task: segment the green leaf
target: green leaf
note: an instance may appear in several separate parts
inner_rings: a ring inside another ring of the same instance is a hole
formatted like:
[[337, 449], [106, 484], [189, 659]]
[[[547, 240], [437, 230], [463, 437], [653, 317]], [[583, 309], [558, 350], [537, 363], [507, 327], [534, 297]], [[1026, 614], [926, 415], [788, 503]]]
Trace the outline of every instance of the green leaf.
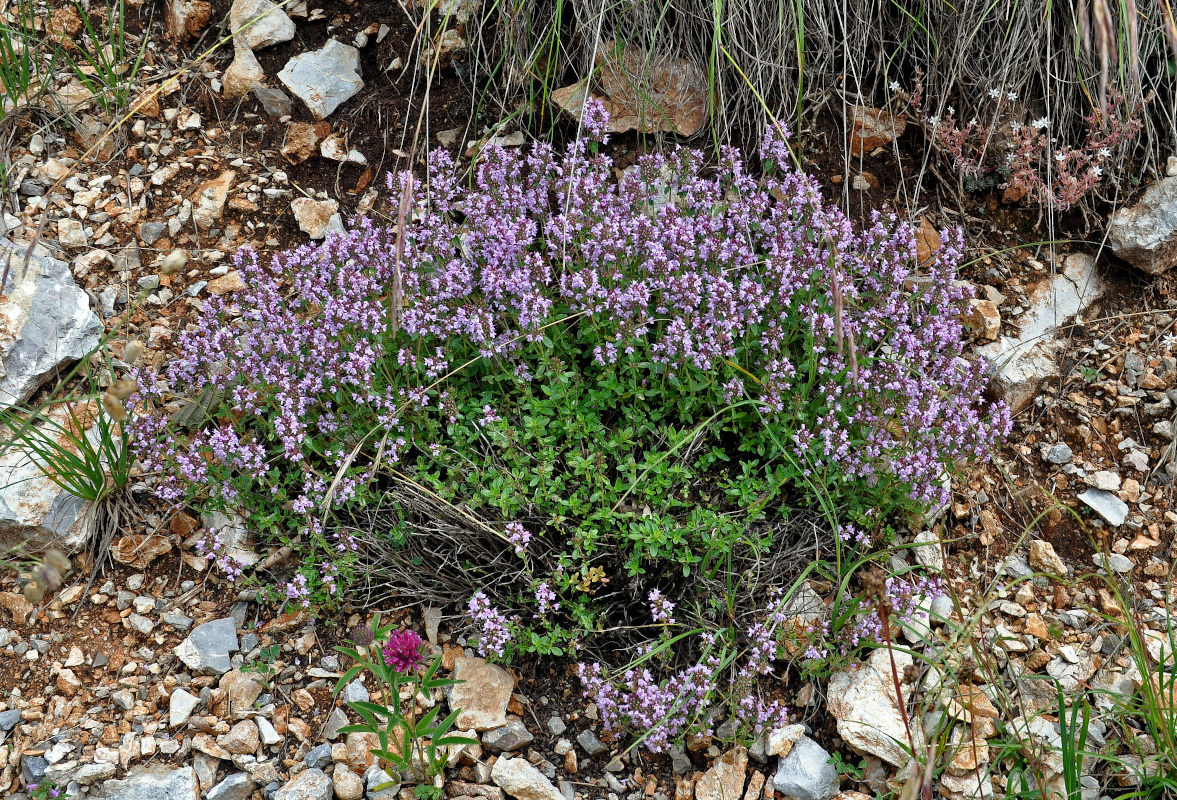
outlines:
[[399, 717], [399, 711], [393, 711], [379, 704], [367, 701], [350, 701], [348, 706], [367, 718], [366, 712], [372, 715], [377, 715], [387, 718]]
[[347, 670], [337, 683], [332, 692], [333, 696], [338, 695], [347, 684], [351, 682], [363, 669], [362, 665], [356, 665]]

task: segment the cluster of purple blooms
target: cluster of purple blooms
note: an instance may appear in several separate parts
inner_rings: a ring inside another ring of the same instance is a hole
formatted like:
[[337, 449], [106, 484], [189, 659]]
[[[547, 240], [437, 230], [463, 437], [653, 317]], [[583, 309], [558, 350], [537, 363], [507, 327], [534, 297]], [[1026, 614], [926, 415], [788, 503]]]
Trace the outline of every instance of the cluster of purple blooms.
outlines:
[[196, 541], [195, 548], [197, 555], [212, 563], [229, 580], [234, 582], [242, 576], [243, 568], [242, 562], [230, 553], [228, 548], [220, 535], [214, 527], [209, 527], [205, 531], [203, 536]]
[[[468, 614], [479, 629], [477, 640], [477, 650], [482, 657], [504, 658], [512, 636], [510, 621], [506, 615], [493, 606], [485, 593], [479, 591], [470, 600], [468, 606]], [[553, 592], [551, 598], [555, 597]]]
[[[734, 149], [723, 149], [715, 176], [706, 176], [703, 157], [690, 149], [646, 156], [615, 180], [612, 162], [578, 140], [562, 159], [542, 143], [525, 155], [493, 147], [477, 167], [472, 189], [445, 152], [433, 153], [428, 187], [418, 189], [399, 261], [396, 231], [364, 219], [322, 244], [275, 255], [268, 265], [247, 249], [234, 255], [246, 291], [210, 299], [196, 327], [181, 336], [181, 356], [167, 367], [167, 389], [185, 394], [214, 390], [240, 422], [212, 424], [178, 442], [161, 412], [136, 415], [133, 444], [146, 469], [161, 472], [160, 494], [179, 501], [194, 485], [231, 504], [237, 491], [229, 475], [264, 480], [277, 461], [304, 478], [295, 505], [303, 514], [349, 503], [372, 470], [355, 464], [332, 493], [323, 490], [323, 474], [349, 457], [346, 435], [359, 408], [388, 434], [382, 448], [383, 464], [398, 463], [408, 448], [413, 414], [444, 413], [448, 394], [441, 378], [447, 343], [462, 342], [529, 375], [523, 349], [557, 319], [575, 319], [597, 331], [601, 363], [639, 356], [675, 369], [714, 373], [732, 396], [749, 395], [787, 427], [798, 459], [819, 476], [833, 469], [847, 480], [897, 479], [921, 503], [945, 502], [948, 491], [939, 481], [945, 462], [982, 455], [1010, 424], [1007, 412], [983, 400], [983, 364], [963, 361], [960, 310], [966, 292], [949, 279], [962, 251], [959, 233], [949, 232], [926, 277], [911, 288], [916, 239], [910, 225], [877, 215], [864, 231], [855, 232], [847, 215], [823, 203], [815, 180], [794, 169], [757, 181]], [[787, 144], [769, 136], [762, 155], [780, 166], [790, 162]], [[319, 453], [312, 441], [324, 434], [339, 439]], [[796, 414], [798, 392], [804, 393], [811, 416]], [[139, 400], [162, 394], [150, 379]], [[394, 284], [403, 298], [400, 309], [389, 309]], [[409, 177], [389, 178], [394, 193]], [[483, 421], [499, 419], [488, 405]]]
[[[357, 219], [351, 231], [263, 260], [247, 249], [233, 255], [246, 289], [209, 300], [196, 326], [181, 336], [180, 353], [162, 378], [138, 374], [140, 410], [129, 427], [144, 470], [161, 474], [156, 490], [167, 500], [233, 505], [241, 492], [269, 493], [330, 560], [359, 547], [350, 536], [331, 543], [319, 524], [324, 512], [360, 501], [375, 471], [441, 452], [442, 442], [413, 440], [421, 419], [455, 422], [459, 412], [447, 382], [469, 353], [495, 362], [524, 384], [533, 380], [535, 352], [555, 332], [591, 332], [598, 364], [654, 365], [666, 374], [713, 380], [729, 403], [747, 398], [779, 430], [804, 474], [835, 492], [863, 485], [896, 484], [916, 502], [936, 505], [949, 499], [942, 470], [957, 460], [981, 457], [1011, 426], [1007, 409], [984, 400], [984, 364], [963, 360], [962, 304], [967, 293], [950, 279], [963, 249], [959, 232], [947, 231], [943, 247], [916, 281], [912, 226], [878, 214], [858, 233], [844, 213], [822, 201], [816, 180], [794, 169], [786, 142], [770, 135], [761, 148], [776, 173], [756, 179], [734, 149], [722, 149], [716, 169], [691, 149], [645, 156], [616, 178], [613, 162], [582, 139], [561, 155], [542, 143], [525, 152], [492, 147], [468, 180], [446, 152], [432, 153], [428, 180], [415, 188], [405, 173], [388, 180], [393, 196], [412, 191], [412, 211], [402, 229]], [[631, 670], [616, 684], [590, 665], [581, 674], [611, 730], [629, 724], [651, 732], [646, 744], [655, 750], [674, 740], [723, 687], [708, 659], [659, 682], [646, 670]], [[504, 657], [515, 624], [480, 591], [468, 603], [482, 655]], [[196, 433], [177, 437], [164, 410], [172, 395], [218, 398], [218, 413]], [[771, 619], [748, 633], [752, 646], [739, 680], [765, 671], [774, 654]], [[334, 572], [306, 570], [286, 585], [286, 599], [303, 607]], [[761, 726], [784, 713], [778, 706], [739, 701], [739, 720]], [[525, 555], [532, 533], [514, 521], [504, 527], [515, 553]], [[659, 624], [673, 624], [673, 602], [651, 592], [651, 616]], [[472, 419], [492, 434], [505, 420], [488, 403]], [[534, 593], [541, 615], [557, 609], [557, 595], [546, 581]], [[602, 109], [592, 106], [585, 114], [586, 128], [603, 141]]]
[[619, 676], [609, 677], [600, 664], [577, 664], [577, 671], [584, 693], [596, 706], [605, 731], [611, 734], [634, 732], [641, 733], [643, 746], [655, 753], [664, 752], [688, 734], [713, 735], [714, 717], [707, 713], [719, 697], [726, 694], [733, 700], [733, 720], [751, 735], [786, 725], [787, 709], [778, 701], [764, 701], [749, 684], [755, 669], [748, 663], [724, 678], [720, 648], [714, 635], [707, 633], [699, 636], [705, 653], [699, 662], [659, 680], [648, 667], [630, 668]]

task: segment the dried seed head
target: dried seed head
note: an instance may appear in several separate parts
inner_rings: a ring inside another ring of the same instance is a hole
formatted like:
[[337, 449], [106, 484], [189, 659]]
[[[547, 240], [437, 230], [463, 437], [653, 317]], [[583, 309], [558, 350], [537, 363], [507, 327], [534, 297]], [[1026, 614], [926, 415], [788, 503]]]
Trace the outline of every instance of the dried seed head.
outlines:
[[180, 271], [186, 264], [188, 260], [188, 255], [184, 249], [180, 248], [176, 248], [169, 253], [163, 260], [160, 265], [160, 272], [165, 275], [170, 275]]
[[138, 385], [136, 381], [129, 379], [121, 379], [113, 382], [106, 391], [121, 401], [124, 401], [138, 390]]
[[135, 363], [141, 356], [145, 349], [145, 344], [140, 340], [136, 339], [129, 342], [125, 347], [122, 360], [129, 364]]
[[103, 407], [111, 418], [119, 422], [125, 421], [128, 415], [126, 410], [121, 400], [117, 397], [109, 392], [105, 392], [102, 396], [102, 403]]
[[32, 603], [38, 603], [44, 598], [44, 588], [35, 580], [29, 582], [24, 586], [23, 593], [25, 599]]
[[62, 575], [52, 566], [44, 562], [36, 569], [36, 579], [39, 584], [50, 589], [55, 588], [61, 584], [63, 579]]
[[63, 575], [68, 574], [72, 569], [72, 562], [65, 554], [56, 549], [50, 549], [43, 555], [43, 562], [49, 565]]

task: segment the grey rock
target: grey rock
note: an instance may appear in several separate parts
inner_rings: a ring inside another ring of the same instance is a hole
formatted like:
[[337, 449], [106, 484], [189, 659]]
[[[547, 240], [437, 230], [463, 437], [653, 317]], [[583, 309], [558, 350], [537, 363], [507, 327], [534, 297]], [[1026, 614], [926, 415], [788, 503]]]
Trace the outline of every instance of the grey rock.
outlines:
[[139, 233], [144, 245], [151, 246], [161, 237], [167, 229], [166, 223], [158, 222], [145, 222], [140, 226]]
[[115, 774], [117, 769], [117, 765], [112, 763], [96, 762], [95, 763], [85, 764], [79, 767], [73, 774], [72, 779], [83, 785], [89, 785], [101, 780], [111, 779]]
[[348, 703], [355, 702], [367, 702], [370, 698], [369, 692], [363, 684], [361, 680], [357, 678], [345, 686], [341, 694], [343, 701]]
[[109, 781], [103, 786], [109, 800], [199, 800], [200, 793], [195, 771], [190, 767], [184, 767], [173, 771], [163, 772], [157, 768], [138, 773], [123, 780]]
[[132, 592], [120, 589], [116, 595], [116, 607], [120, 612], [130, 607], [136, 598], [136, 595]]
[[302, 101], [317, 119], [324, 119], [363, 88], [363, 81], [360, 75], [359, 50], [329, 38], [325, 45], [319, 50], [301, 53], [291, 58], [278, 75], [279, 79], [295, 97]]
[[261, 105], [266, 114], [274, 118], [279, 118], [293, 113], [293, 101], [287, 94], [280, 89], [260, 85], [253, 87], [252, 92]]
[[993, 386], [1016, 414], [1032, 402], [1042, 382], [1061, 375], [1055, 357], [1063, 342], [1057, 335], [1058, 329], [1084, 310], [1104, 293], [1105, 287], [1095, 270], [1095, 259], [1089, 255], [1076, 253], [1065, 257], [1062, 271], [1027, 288], [1028, 310], [1017, 318], [1020, 328], [1016, 336], [1002, 336], [997, 341], [977, 348], [977, 353], [986, 359], [988, 373], [993, 379]]
[[196, 671], [207, 670], [220, 674], [230, 670], [231, 666], [229, 654], [238, 650], [238, 641], [235, 621], [229, 617], [212, 621], [194, 628], [186, 639], [176, 646], [175, 653], [188, 668]]
[[1042, 447], [1042, 458], [1047, 462], [1058, 465], [1069, 463], [1073, 456], [1071, 449], [1066, 443], [1061, 442], [1053, 444], [1044, 444]]
[[1106, 557], [1106, 565], [1103, 553], [1097, 553], [1093, 555], [1093, 560], [1096, 566], [1107, 568], [1114, 572], [1124, 574], [1132, 572], [1134, 568], [1133, 562], [1127, 557], [1121, 554], [1116, 553], [1112, 553]]
[[549, 720], [547, 724], [548, 729], [553, 735], [560, 736], [567, 730], [567, 725], [559, 715], [553, 715]]
[[334, 740], [339, 734], [339, 730], [350, 723], [346, 715], [340, 708], [337, 707], [332, 710], [324, 727], [323, 738], [329, 741]]
[[363, 774], [366, 793], [369, 800], [394, 800], [400, 790], [400, 784], [393, 779], [387, 772], [374, 765]]
[[282, 737], [277, 732], [270, 721], [264, 717], [259, 716], [254, 718], [259, 730], [260, 738], [263, 744], [268, 746], [276, 744], [280, 742]]
[[22, 755], [21, 760], [21, 773], [27, 783], [37, 781], [45, 776], [48, 765], [48, 761], [42, 756]]
[[288, 782], [274, 793], [274, 800], [331, 800], [333, 790], [331, 780], [320, 768], [309, 768]]
[[0, 290], [3, 299], [0, 303], [0, 409], [26, 401], [43, 382], [57, 373], [59, 367], [83, 357], [96, 347], [104, 330], [101, 321], [91, 310], [88, 296], [76, 283], [67, 263], [50, 257], [42, 248], [35, 248], [26, 270], [23, 263], [26, 249], [0, 237], [0, 271], [9, 266], [8, 282]]
[[258, 636], [254, 633], [244, 633], [240, 639], [240, 645], [242, 653], [250, 653], [253, 649], [259, 645], [260, 641]]
[[235, 32], [235, 42], [245, 46], [250, 50], [260, 49], [293, 39], [296, 31], [295, 25], [283, 8], [267, 0], [234, 0], [230, 10], [230, 20], [231, 30]]
[[935, 572], [942, 572], [944, 568], [944, 551], [940, 539], [934, 531], [929, 530], [920, 532], [915, 536], [913, 541], [916, 546], [913, 548], [916, 561], [926, 568]]
[[1129, 507], [1115, 495], [1110, 492], [1097, 489], [1087, 489], [1077, 497], [1095, 511], [1106, 521], [1113, 526], [1120, 526], [1127, 518]]
[[1150, 185], [1139, 202], [1133, 206], [1116, 211], [1109, 220], [1108, 237], [1112, 250], [1116, 255], [1144, 271], [1154, 275], [1162, 274], [1177, 264], [1177, 177], [1166, 177]]
[[685, 775], [693, 769], [693, 764], [683, 749], [675, 747], [670, 750], [672, 769], [675, 775]]
[[249, 800], [253, 792], [255, 786], [254, 782], [247, 773], [241, 772], [230, 775], [208, 791], [205, 800]]
[[22, 713], [21, 709], [11, 709], [0, 713], [0, 731], [10, 731], [21, 721]]
[[178, 630], [188, 630], [192, 625], [194, 620], [191, 618], [176, 611], [171, 611], [166, 613], [162, 616], [162, 620], [169, 625]]
[[150, 634], [154, 628], [154, 623], [149, 619], [137, 613], [131, 613], [126, 619], [129, 626], [134, 630], [144, 635]]
[[788, 797], [798, 800], [828, 800], [839, 793], [839, 780], [837, 771], [829, 762], [831, 755], [808, 736], [803, 736], [793, 747], [787, 757], [780, 760], [773, 781], [775, 789]]
[[504, 726], [485, 732], [481, 738], [481, 745], [493, 752], [509, 752], [517, 750], [533, 741], [534, 737], [522, 722], [516, 721], [510, 721]]
[[590, 757], [594, 757], [604, 752], [608, 749], [590, 729], [586, 729], [576, 736], [576, 740]]
[[124, 710], [129, 710], [133, 707], [135, 700], [135, 696], [133, 692], [127, 689], [121, 689], [112, 693], [111, 698], [116, 705]]
[[304, 760], [308, 767], [322, 769], [332, 763], [331, 752], [331, 746], [327, 744], [320, 744], [309, 751]]
[[191, 694], [183, 688], [177, 687], [171, 693], [169, 700], [169, 726], [174, 727], [186, 724], [192, 712], [201, 702], [200, 698]]

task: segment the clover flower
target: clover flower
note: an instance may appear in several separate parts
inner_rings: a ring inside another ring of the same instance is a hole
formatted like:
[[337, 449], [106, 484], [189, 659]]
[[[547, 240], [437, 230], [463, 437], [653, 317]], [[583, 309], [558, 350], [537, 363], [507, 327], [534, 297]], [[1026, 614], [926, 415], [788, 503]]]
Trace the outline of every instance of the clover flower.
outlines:
[[385, 663], [401, 674], [407, 674], [420, 668], [424, 663], [425, 659], [421, 649], [423, 643], [421, 637], [415, 632], [411, 630], [403, 630], [390, 634], [388, 641], [382, 646], [382, 652]]

